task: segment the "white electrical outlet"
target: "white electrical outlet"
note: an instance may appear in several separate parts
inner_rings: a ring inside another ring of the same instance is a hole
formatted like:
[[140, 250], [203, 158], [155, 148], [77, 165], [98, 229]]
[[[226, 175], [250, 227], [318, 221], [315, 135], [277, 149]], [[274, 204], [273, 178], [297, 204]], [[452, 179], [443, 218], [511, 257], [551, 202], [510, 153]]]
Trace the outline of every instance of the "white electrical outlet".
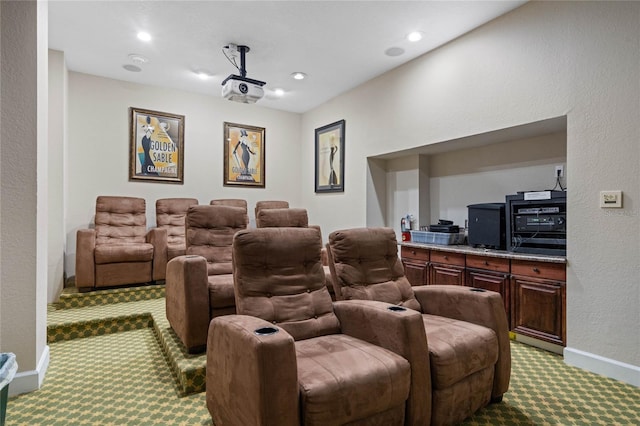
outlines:
[[564, 175], [564, 166], [562, 165], [556, 165], [555, 168], [555, 177], [563, 177]]
[[622, 208], [622, 191], [618, 190], [613, 191], [600, 191], [600, 208]]

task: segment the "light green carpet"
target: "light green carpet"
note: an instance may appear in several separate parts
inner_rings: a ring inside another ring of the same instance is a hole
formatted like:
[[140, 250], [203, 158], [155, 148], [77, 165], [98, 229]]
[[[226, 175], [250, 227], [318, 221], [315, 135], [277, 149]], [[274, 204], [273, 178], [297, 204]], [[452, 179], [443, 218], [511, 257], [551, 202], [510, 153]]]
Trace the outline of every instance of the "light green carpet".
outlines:
[[58, 342], [50, 344], [50, 365], [41, 390], [11, 398], [7, 407], [7, 425], [193, 425], [212, 424], [205, 406], [204, 392], [180, 397], [175, 379], [161, 351], [153, 330], [147, 328], [132, 331]]

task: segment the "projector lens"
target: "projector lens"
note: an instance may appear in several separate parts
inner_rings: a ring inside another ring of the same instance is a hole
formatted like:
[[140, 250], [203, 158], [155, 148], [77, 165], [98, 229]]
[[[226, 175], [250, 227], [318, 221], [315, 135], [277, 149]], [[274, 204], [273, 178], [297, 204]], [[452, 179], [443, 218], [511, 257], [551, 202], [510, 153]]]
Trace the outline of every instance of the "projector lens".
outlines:
[[246, 94], [248, 92], [248, 88], [247, 84], [243, 83], [240, 83], [239, 87], [239, 91], [243, 94]]

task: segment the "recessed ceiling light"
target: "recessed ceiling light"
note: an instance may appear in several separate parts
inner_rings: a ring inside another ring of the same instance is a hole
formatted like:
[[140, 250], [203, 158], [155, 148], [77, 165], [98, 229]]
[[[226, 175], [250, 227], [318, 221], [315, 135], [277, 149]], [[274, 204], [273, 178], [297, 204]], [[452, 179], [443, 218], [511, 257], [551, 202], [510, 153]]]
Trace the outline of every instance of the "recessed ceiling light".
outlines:
[[131, 61], [135, 63], [142, 64], [149, 62], [148, 58], [145, 57], [145, 56], [137, 54], [129, 54], [128, 57]]
[[422, 39], [423, 37], [423, 33], [419, 31], [415, 31], [410, 33], [407, 35], [407, 40], [411, 42], [416, 42]]
[[292, 77], [297, 80], [302, 80], [306, 78], [307, 76], [305, 73], [301, 72], [295, 72], [291, 74]]
[[212, 77], [212, 76], [213, 75], [206, 71], [199, 71], [195, 74], [202, 80], [206, 80]]
[[145, 32], [139, 32], [137, 35], [138, 38], [143, 41], [149, 41], [151, 40], [151, 36], [149, 33]]

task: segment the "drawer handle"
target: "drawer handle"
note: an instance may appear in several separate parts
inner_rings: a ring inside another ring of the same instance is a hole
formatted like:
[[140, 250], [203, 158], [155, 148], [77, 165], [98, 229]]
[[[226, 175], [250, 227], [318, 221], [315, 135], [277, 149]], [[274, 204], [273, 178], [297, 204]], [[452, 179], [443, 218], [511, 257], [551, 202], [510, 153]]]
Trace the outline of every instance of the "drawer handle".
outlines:
[[485, 266], [488, 266], [489, 265], [488, 261], [485, 260], [484, 263]]
[[537, 267], [533, 267], [533, 272], [538, 273], [540, 272], [538, 268]]
[[446, 260], [448, 260], [448, 256], [447, 257], [446, 255], [442, 257]]
[[415, 252], [417, 251], [413, 250], [410, 252], [414, 255], [417, 253]]

